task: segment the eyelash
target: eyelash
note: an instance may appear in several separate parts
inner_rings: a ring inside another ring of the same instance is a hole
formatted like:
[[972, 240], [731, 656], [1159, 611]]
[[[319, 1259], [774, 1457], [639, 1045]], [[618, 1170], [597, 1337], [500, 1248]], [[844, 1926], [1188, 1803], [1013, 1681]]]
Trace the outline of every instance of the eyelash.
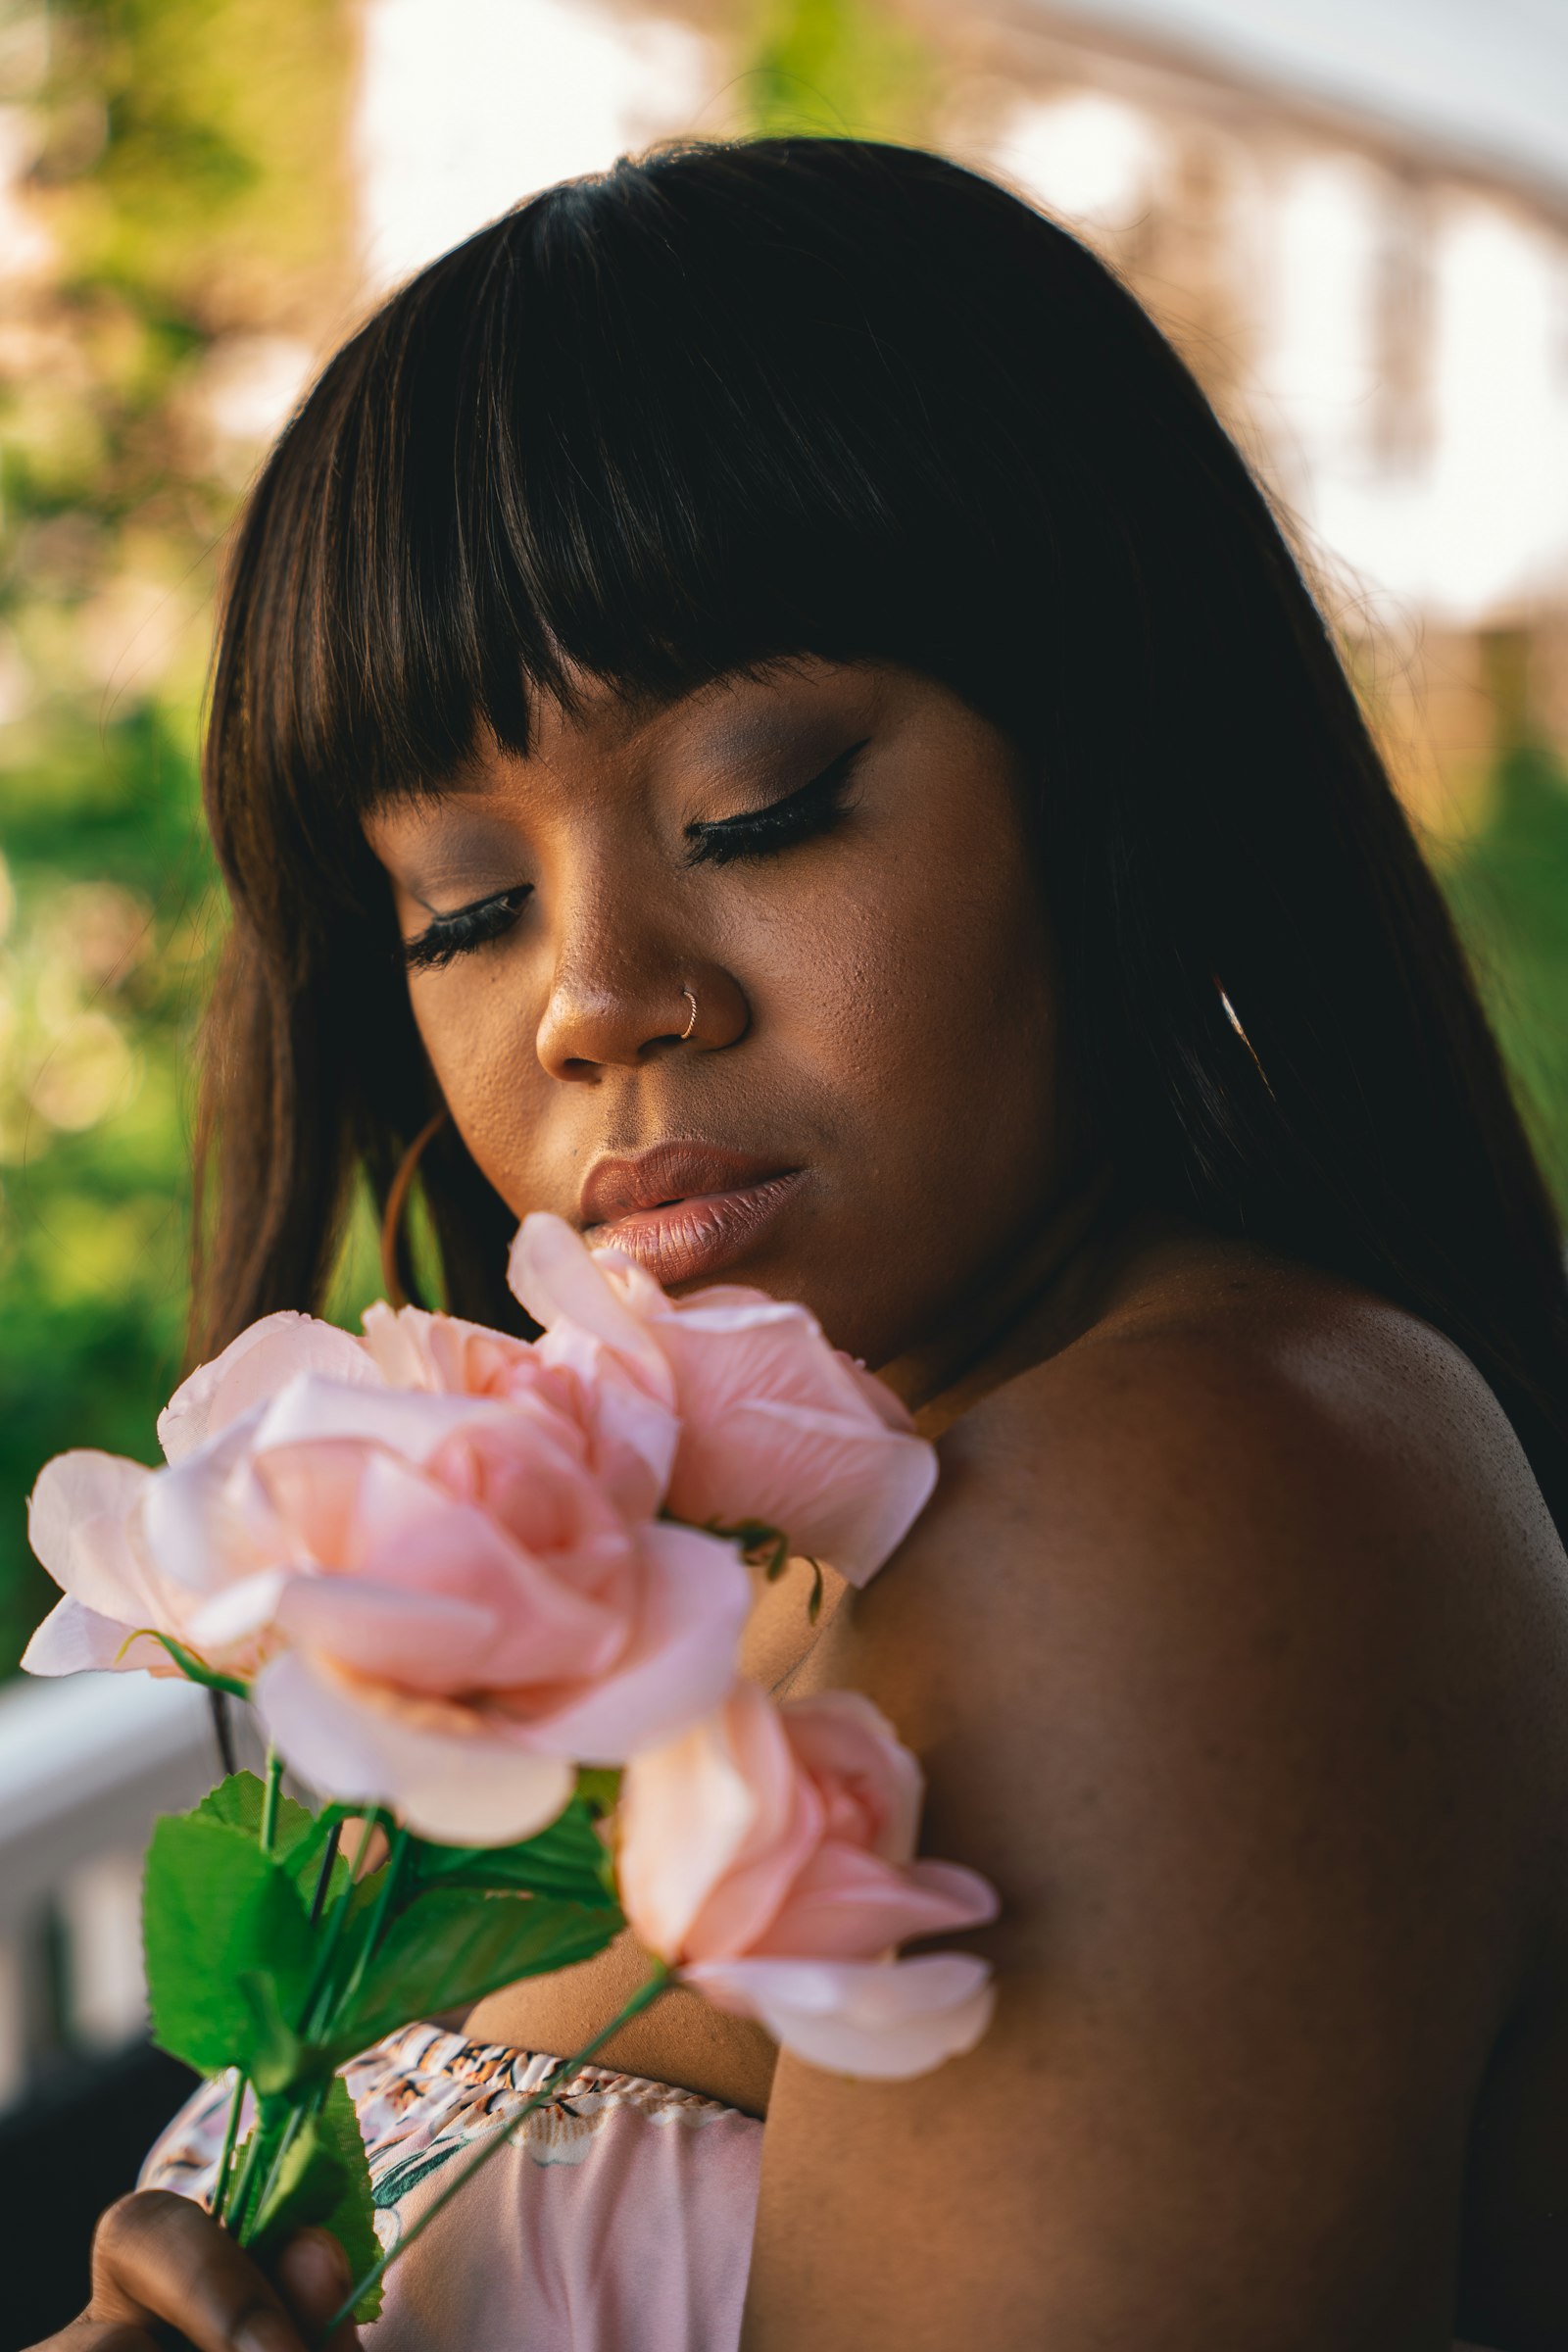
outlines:
[[856, 762], [868, 738], [843, 751], [819, 775], [784, 799], [753, 813], [685, 827], [686, 837], [692, 844], [687, 862], [727, 863], [740, 858], [764, 858], [797, 843], [825, 834], [847, 813], [843, 799]]
[[[686, 862], [725, 864], [739, 858], [761, 858], [830, 831], [847, 812], [844, 798], [856, 760], [869, 739], [863, 739], [844, 751], [823, 772], [786, 798], [755, 812], [726, 819], [689, 824], [684, 830], [691, 846]], [[435, 918], [420, 934], [404, 944], [404, 961], [410, 969], [439, 968], [504, 935], [513, 927], [534, 886], [526, 883]]]
[[404, 943], [404, 960], [409, 969], [439, 968], [510, 931], [532, 890], [532, 884], [524, 884], [435, 918], [419, 935]]

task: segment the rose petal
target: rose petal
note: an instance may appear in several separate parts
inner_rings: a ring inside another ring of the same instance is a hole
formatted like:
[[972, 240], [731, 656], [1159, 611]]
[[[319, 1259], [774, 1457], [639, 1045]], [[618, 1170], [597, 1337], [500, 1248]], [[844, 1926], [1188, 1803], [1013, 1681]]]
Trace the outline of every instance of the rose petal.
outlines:
[[538, 1343], [538, 1352], [554, 1376], [569, 1385], [578, 1401], [579, 1424], [587, 1440], [587, 1462], [615, 1507], [630, 1519], [649, 1518], [660, 1508], [667, 1487], [679, 1437], [679, 1423], [669, 1403], [648, 1394], [640, 1384], [641, 1375], [593, 1336], [572, 1323], [562, 1322]]
[[535, 1688], [603, 1673], [626, 1654], [627, 1629], [622, 1610], [571, 1575], [569, 1559], [559, 1573], [554, 1563], [529, 1557], [481, 1508], [453, 1498], [396, 1457], [369, 1450], [361, 1480], [349, 1562], [377, 1581], [405, 1592], [450, 1596], [486, 1609], [492, 1628], [488, 1639], [470, 1649], [460, 1684], [470, 1689]]
[[152, 1474], [141, 1501], [141, 1526], [146, 1548], [157, 1571], [190, 1592], [211, 1592], [275, 1562], [268, 1553], [247, 1459], [265, 1407], [255, 1407], [177, 1462]]
[[810, 2065], [852, 2076], [900, 2080], [922, 2074], [975, 2045], [988, 2026], [995, 2000], [988, 1963], [974, 1954], [939, 1953], [897, 1961], [826, 1962], [799, 1959], [710, 1961], [682, 1968], [678, 1977], [729, 2013], [756, 2018], [782, 2047]]
[[977, 1874], [953, 1864], [925, 1862], [900, 1869], [871, 1853], [845, 1844], [820, 1845], [791, 1885], [781, 1905], [765, 1929], [739, 1947], [759, 1956], [873, 1960], [911, 1937], [966, 1929], [995, 1918], [998, 1906], [995, 1890]]
[[671, 1407], [674, 1402], [673, 1381], [663, 1355], [650, 1336], [645, 1321], [629, 1309], [580, 1237], [564, 1219], [540, 1211], [524, 1216], [510, 1250], [508, 1285], [533, 1319], [547, 1332], [566, 1320], [621, 1356], [636, 1371], [651, 1396]]
[[447, 1314], [407, 1306], [395, 1311], [384, 1301], [377, 1301], [363, 1312], [364, 1346], [384, 1379], [394, 1387], [465, 1395], [509, 1394], [533, 1373], [533, 1351], [528, 1342]]
[[360, 1440], [383, 1446], [416, 1463], [422, 1463], [452, 1432], [506, 1414], [508, 1407], [502, 1399], [391, 1389], [383, 1386], [357, 1388], [306, 1374], [288, 1382], [268, 1406], [253, 1441], [258, 1451], [310, 1441]]
[[380, 1458], [376, 1449], [361, 1440], [318, 1438], [295, 1444], [273, 1446], [261, 1455], [252, 1454], [250, 1468], [256, 1487], [274, 1518], [276, 1546], [294, 1564], [310, 1563], [335, 1569], [351, 1563], [356, 1510], [368, 1458]]
[[[316, 1660], [290, 1650], [264, 1668], [252, 1693], [269, 1737], [307, 1784], [341, 1800], [387, 1803], [415, 1834], [443, 1843], [505, 1844], [533, 1836], [558, 1816], [572, 1793], [573, 1768], [564, 1760], [536, 1754], [470, 1714], [466, 1731], [454, 1729], [457, 1709], [437, 1710], [428, 1702], [371, 1703]], [[446, 1728], [430, 1728], [435, 1716]]]
[[622, 1784], [619, 1813], [618, 1868], [623, 1903], [642, 1940], [667, 1958], [726, 1956], [742, 1950], [769, 1922], [821, 1835], [822, 1806], [808, 1780], [797, 1769], [778, 1710], [755, 1684], [740, 1678], [719, 1707], [677, 1740], [631, 1761]]
[[292, 1310], [280, 1310], [248, 1327], [218, 1357], [194, 1370], [175, 1392], [158, 1420], [158, 1434], [169, 1461], [180, 1461], [255, 1405], [266, 1402], [291, 1378], [301, 1372], [320, 1373], [338, 1382], [379, 1387], [382, 1378], [360, 1342], [333, 1325]]
[[288, 1579], [284, 1570], [269, 1569], [239, 1580], [198, 1605], [190, 1616], [186, 1630], [191, 1642], [213, 1663], [219, 1663], [219, 1653], [252, 1642], [256, 1635], [275, 1621]]
[[538, 1719], [530, 1734], [544, 1750], [589, 1765], [618, 1765], [639, 1751], [662, 1742], [717, 1705], [733, 1676], [740, 1637], [751, 1609], [752, 1582], [731, 1544], [685, 1528], [656, 1523], [640, 1531], [639, 1544], [647, 1579], [643, 1609], [623, 1664], [554, 1713]]
[[[100, 1614], [67, 1593], [35, 1629], [20, 1661], [24, 1670], [38, 1676], [59, 1676], [83, 1671], [113, 1669], [177, 1672], [163, 1647], [147, 1640], [125, 1646], [134, 1629]], [[156, 1652], [157, 1667], [148, 1652]]]
[[93, 1449], [77, 1449], [51, 1459], [40, 1472], [28, 1501], [28, 1539], [33, 1551], [60, 1587], [98, 1614], [136, 1625], [149, 1619], [149, 1581], [131, 1538], [130, 1523], [155, 1474], [143, 1465]]
[[886, 1429], [882, 1424], [761, 1397], [738, 1398], [711, 1427], [686, 1422], [669, 1488], [668, 1506], [675, 1515], [701, 1522], [752, 1516], [786, 1529], [793, 1551], [828, 1560], [852, 1585], [864, 1586], [896, 1548], [929, 1498], [938, 1473], [935, 1451], [926, 1442]]
[[537, 1558], [570, 1558], [585, 1586], [600, 1572], [610, 1577], [628, 1559], [632, 1538], [625, 1522], [585, 1469], [582, 1453], [558, 1448], [542, 1426], [520, 1411], [505, 1420], [467, 1429], [446, 1441], [426, 1465], [429, 1477], [457, 1499], [480, 1505], [520, 1548]]
[[861, 1835], [849, 1838], [890, 1862], [904, 1864], [912, 1856], [923, 1795], [923, 1776], [915, 1756], [900, 1742], [892, 1724], [861, 1692], [831, 1690], [785, 1703], [782, 1714], [790, 1745], [821, 1789], [827, 1809], [825, 1833], [829, 1838], [849, 1838], [851, 1815]]
[[729, 1285], [718, 1291], [698, 1293], [683, 1300], [666, 1300], [654, 1332], [675, 1370], [681, 1410], [709, 1423], [739, 1397], [761, 1396], [861, 1417], [861, 1391], [851, 1374], [850, 1360], [829, 1345], [815, 1316], [800, 1304]]
[[718, 1721], [734, 1761], [753, 1795], [757, 1813], [744, 1844], [687, 1930], [683, 1949], [687, 1957], [719, 1958], [747, 1951], [768, 1927], [823, 1835], [824, 1807], [820, 1793], [797, 1764], [780, 1710], [757, 1685], [744, 1679], [736, 1684]]
[[724, 1729], [722, 1710], [697, 1723], [675, 1740], [631, 1760], [622, 1782], [618, 1809], [617, 1878], [625, 1913], [643, 1945], [667, 1959], [681, 1952], [693, 1920], [740, 1851], [759, 1812], [759, 1799], [738, 1766]]
[[906, 1435], [913, 1435], [915, 1425], [907, 1408], [883, 1380], [871, 1373], [861, 1361], [850, 1357], [842, 1351], [834, 1350], [859, 1397], [890, 1431]]
[[496, 1635], [494, 1611], [460, 1597], [398, 1589], [365, 1579], [329, 1576], [289, 1578], [278, 1614], [282, 1629], [306, 1649], [324, 1654], [361, 1675], [418, 1693], [442, 1694], [473, 1677], [475, 1664]]

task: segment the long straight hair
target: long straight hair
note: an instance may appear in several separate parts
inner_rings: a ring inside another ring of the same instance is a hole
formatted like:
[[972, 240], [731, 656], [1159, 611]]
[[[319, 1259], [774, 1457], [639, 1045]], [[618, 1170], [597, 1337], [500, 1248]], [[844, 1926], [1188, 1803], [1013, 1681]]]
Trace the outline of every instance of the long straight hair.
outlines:
[[[364, 842], [362, 814], [379, 796], [440, 789], [484, 731], [523, 754], [540, 695], [572, 709], [574, 672], [657, 700], [788, 654], [899, 661], [946, 684], [1017, 742], [1030, 779], [1028, 815], [1060, 971], [1060, 1028], [1072, 1073], [1130, 1197], [1344, 1275], [1429, 1321], [1472, 1357], [1511, 1418], [1561, 1531], [1568, 1533], [1568, 1299], [1558, 1225], [1446, 909], [1388, 779], [1327, 628], [1265, 499], [1182, 362], [1114, 275], [1076, 238], [991, 180], [929, 153], [853, 140], [767, 139], [672, 147], [546, 191], [472, 237], [401, 288], [324, 369], [259, 478], [233, 551], [214, 680], [204, 789], [235, 918], [211, 1019], [198, 1160], [217, 1193], [199, 1217], [192, 1351], [208, 1354], [262, 1312], [320, 1302], [357, 1170], [382, 1202], [399, 1156], [439, 1101], [412, 1019], [385, 880]], [[423, 1185], [452, 1310], [516, 1327], [502, 1274], [512, 1220], [449, 1124], [425, 1156]]]

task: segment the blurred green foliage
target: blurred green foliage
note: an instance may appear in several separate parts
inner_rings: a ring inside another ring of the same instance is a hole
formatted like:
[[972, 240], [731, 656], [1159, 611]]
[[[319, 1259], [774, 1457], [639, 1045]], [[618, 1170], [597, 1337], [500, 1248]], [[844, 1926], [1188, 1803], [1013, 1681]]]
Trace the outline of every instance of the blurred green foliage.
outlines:
[[1564, 1215], [1568, 1219], [1568, 777], [1559, 759], [1541, 743], [1523, 741], [1506, 750], [1498, 760], [1485, 828], [1439, 865], [1546, 1178]]
[[[0, 1675], [8, 1671], [54, 1591], [25, 1549], [24, 1499], [43, 1459], [74, 1444], [155, 1458], [154, 1419], [181, 1368], [192, 1049], [221, 908], [197, 811], [196, 748], [220, 539], [274, 417], [278, 387], [351, 323], [344, 132], [354, 24], [347, 0], [52, 0], [0, 13], [0, 96], [36, 134], [23, 195], [47, 250], [0, 289]], [[1443, 868], [1559, 1199], [1568, 1205], [1568, 788], [1546, 753], [1521, 746], [1504, 760], [1493, 815]], [[755, 129], [929, 137], [939, 95], [937, 60], [902, 16], [875, 0], [734, 0], [743, 98]], [[373, 1237], [361, 1213], [332, 1304], [345, 1321], [377, 1287]]]
[[43, 1459], [74, 1443], [153, 1458], [155, 1414], [180, 1371], [185, 1303], [191, 1049], [221, 909], [198, 817], [195, 759], [219, 544], [258, 447], [244, 404], [302, 362], [332, 320], [346, 250], [342, 129], [352, 28], [336, 0], [26, 0], [0, 21], [0, 91], [31, 137], [19, 196], [34, 246], [0, 290], [0, 1674], [8, 1670], [54, 1591], [25, 1550], [24, 1499]]
[[931, 46], [898, 13], [870, 0], [762, 0], [755, 12], [750, 66], [742, 85], [753, 131], [767, 134], [795, 133], [877, 137], [917, 144], [927, 135], [940, 90], [938, 64]]

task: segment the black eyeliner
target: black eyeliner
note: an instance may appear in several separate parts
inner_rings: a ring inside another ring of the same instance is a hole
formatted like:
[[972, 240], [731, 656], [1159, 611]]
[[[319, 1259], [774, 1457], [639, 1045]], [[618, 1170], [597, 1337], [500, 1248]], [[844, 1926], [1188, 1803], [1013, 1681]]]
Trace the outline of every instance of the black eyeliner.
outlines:
[[863, 738], [846, 748], [820, 773], [780, 800], [761, 808], [723, 819], [693, 822], [685, 828], [686, 837], [693, 845], [687, 862], [723, 862], [749, 855], [762, 855], [826, 829], [841, 811], [835, 805], [849, 780], [854, 764], [871, 738]]

